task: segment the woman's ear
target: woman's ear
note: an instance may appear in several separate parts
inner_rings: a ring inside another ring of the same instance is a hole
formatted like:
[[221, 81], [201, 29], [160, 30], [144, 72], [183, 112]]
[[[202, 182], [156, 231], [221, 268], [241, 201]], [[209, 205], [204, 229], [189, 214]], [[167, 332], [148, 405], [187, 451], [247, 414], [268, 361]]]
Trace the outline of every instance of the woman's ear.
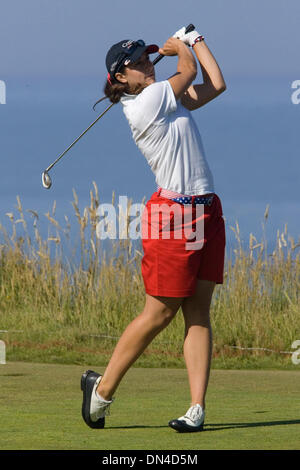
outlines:
[[128, 81], [125, 75], [121, 73], [120, 74], [119, 72], [115, 74], [115, 78], [120, 82], [124, 84], [128, 83]]

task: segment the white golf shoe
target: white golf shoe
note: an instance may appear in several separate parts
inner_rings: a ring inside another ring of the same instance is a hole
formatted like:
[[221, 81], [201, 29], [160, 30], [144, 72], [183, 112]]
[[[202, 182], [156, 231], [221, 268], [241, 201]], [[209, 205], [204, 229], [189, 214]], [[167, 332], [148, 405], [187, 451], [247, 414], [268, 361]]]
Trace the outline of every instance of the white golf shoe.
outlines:
[[172, 420], [169, 422], [169, 426], [179, 432], [193, 432], [202, 431], [204, 423], [205, 416], [205, 412], [203, 408], [202, 408], [200, 404], [197, 404], [190, 407], [184, 416], [179, 417], [178, 419]]
[[102, 376], [93, 371], [89, 370], [82, 375], [81, 382], [81, 389], [83, 392], [82, 416], [87, 425], [92, 428], [103, 428], [105, 424], [105, 416], [109, 414], [109, 407], [114, 399], [108, 401], [101, 398], [96, 393], [97, 388]]

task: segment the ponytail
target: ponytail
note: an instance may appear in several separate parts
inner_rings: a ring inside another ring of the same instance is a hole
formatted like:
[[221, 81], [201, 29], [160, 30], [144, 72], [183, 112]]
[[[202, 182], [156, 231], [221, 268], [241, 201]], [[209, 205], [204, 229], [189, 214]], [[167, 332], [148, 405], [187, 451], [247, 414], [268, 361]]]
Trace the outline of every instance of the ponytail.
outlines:
[[128, 93], [128, 84], [126, 83], [124, 84], [120, 82], [115, 82], [109, 83], [109, 81], [107, 80], [104, 87], [104, 93], [107, 98], [113, 103], [117, 103], [121, 100], [120, 99], [124, 93]]
[[111, 81], [107, 80], [105, 84], [103, 89], [105, 96], [96, 102], [93, 107], [94, 111], [95, 106], [102, 101], [107, 98], [114, 104], [119, 102], [121, 97], [124, 93], [135, 94], [139, 94], [145, 87], [139, 83], [130, 89], [128, 83], [123, 83], [116, 81]]
[[119, 82], [115, 83], [112, 83], [107, 80], [105, 84], [104, 89], [105, 96], [98, 100], [93, 106], [93, 110], [94, 110], [98, 103], [99, 103], [108, 98], [111, 102], [115, 104], [119, 102], [121, 97], [124, 93], [128, 92], [128, 88], [127, 84], [123, 84]]

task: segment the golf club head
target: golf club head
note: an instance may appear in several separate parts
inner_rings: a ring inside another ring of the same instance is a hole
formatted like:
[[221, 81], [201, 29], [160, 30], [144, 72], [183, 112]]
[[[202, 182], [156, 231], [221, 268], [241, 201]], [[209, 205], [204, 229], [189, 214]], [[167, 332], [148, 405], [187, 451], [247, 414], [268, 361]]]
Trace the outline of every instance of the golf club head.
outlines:
[[50, 189], [51, 185], [52, 185], [52, 181], [49, 175], [45, 170], [42, 174], [42, 183], [44, 188], [49, 189]]

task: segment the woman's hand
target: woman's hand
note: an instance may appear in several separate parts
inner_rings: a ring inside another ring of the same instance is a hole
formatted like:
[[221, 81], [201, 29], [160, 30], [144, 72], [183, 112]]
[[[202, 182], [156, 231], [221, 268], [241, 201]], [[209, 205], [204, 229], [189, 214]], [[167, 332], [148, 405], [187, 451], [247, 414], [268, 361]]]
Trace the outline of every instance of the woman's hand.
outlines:
[[176, 38], [172, 37], [165, 42], [165, 43], [162, 48], [160, 48], [158, 52], [163, 55], [168, 56], [173, 56], [178, 55], [179, 51], [183, 48], [181, 47], [186, 47], [182, 41]]
[[188, 33], [185, 33], [186, 29], [187, 28], [183, 27], [181, 29], [176, 32], [173, 36], [174, 38], [178, 38], [188, 46], [191, 47], [195, 44], [195, 40], [200, 36], [202, 36], [195, 30], [194, 30]]

